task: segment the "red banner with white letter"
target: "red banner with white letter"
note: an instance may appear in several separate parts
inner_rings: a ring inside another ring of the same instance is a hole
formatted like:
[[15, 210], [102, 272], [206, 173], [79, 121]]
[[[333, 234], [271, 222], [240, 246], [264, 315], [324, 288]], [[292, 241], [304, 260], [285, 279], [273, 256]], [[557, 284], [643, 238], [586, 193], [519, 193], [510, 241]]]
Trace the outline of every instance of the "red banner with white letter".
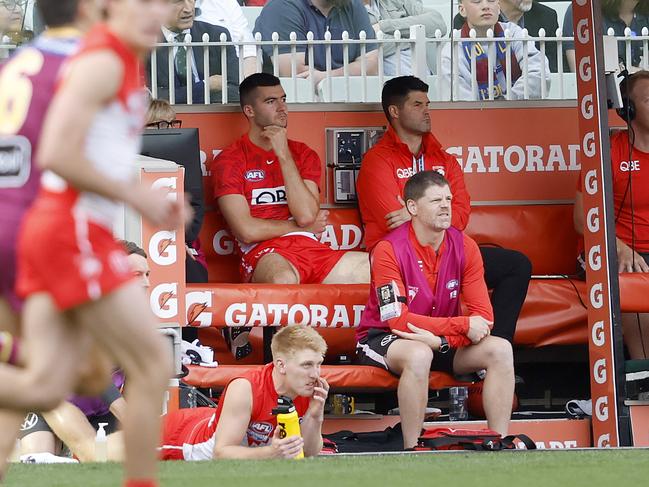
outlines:
[[[173, 323], [184, 327], [185, 293], [185, 243], [184, 228], [180, 228], [174, 231], [162, 230], [153, 227], [143, 220], [142, 225], [142, 245], [148, 256], [148, 260], [151, 271], [150, 284], [150, 306], [160, 323]], [[176, 171], [157, 172], [142, 170], [141, 177], [141, 183], [155, 189], [168, 189], [170, 198], [183, 198], [184, 176], [184, 169], [179, 167]]]
[[628, 423], [622, 419], [623, 403], [617, 399], [623, 395], [621, 374], [616, 373], [616, 354], [622, 361], [621, 346], [620, 314], [615, 236], [615, 225], [613, 212], [606, 87], [604, 69], [600, 12], [599, 3], [592, 0], [573, 0], [573, 9], [576, 55], [580, 140], [585, 224], [584, 235], [587, 270], [589, 345], [591, 380], [593, 443], [595, 447], [612, 447], [628, 444]]

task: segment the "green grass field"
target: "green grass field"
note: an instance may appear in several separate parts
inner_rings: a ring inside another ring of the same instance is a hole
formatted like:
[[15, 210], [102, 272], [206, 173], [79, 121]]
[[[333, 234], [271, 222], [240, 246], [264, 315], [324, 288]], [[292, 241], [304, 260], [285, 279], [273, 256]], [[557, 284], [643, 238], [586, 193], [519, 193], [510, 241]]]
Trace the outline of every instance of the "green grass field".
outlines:
[[[649, 450], [612, 451], [559, 451], [441, 454], [378, 456], [328, 457], [298, 461], [277, 461], [168, 462], [161, 464], [161, 487], [214, 487], [229, 486], [282, 487], [293, 486], [310, 487], [329, 486], [334, 487], [413, 486], [422, 487], [432, 485], [448, 487], [471, 486], [553, 487], [558, 486], [581, 487], [602, 487], [649, 486]], [[6, 481], [7, 487], [121, 487], [122, 467], [116, 464], [86, 464], [82, 465], [11, 465]]]

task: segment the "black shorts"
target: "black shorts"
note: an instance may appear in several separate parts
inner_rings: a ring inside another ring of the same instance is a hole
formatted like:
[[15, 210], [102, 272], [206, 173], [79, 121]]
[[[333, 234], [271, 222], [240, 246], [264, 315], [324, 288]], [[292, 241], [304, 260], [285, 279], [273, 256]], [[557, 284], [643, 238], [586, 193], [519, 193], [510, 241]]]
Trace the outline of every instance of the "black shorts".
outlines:
[[[52, 432], [52, 430], [41, 414], [32, 412], [31, 412], [26, 415], [18, 435], [18, 439], [22, 439], [31, 434], [37, 432]], [[112, 413], [108, 412], [107, 414], [99, 416], [92, 416], [86, 417], [95, 430], [99, 428], [99, 423], [109, 423], [104, 429], [108, 435], [115, 432], [119, 429], [119, 423], [117, 419]]]
[[[388, 367], [385, 360], [389, 347], [397, 339], [401, 339], [396, 335], [376, 328], [369, 330], [366, 338], [357, 343], [356, 352], [356, 363], [359, 365], [368, 365], [382, 368], [391, 372]], [[439, 371], [453, 374], [453, 365], [456, 349], [451, 349], [446, 353], [435, 352], [431, 364], [430, 371]]]

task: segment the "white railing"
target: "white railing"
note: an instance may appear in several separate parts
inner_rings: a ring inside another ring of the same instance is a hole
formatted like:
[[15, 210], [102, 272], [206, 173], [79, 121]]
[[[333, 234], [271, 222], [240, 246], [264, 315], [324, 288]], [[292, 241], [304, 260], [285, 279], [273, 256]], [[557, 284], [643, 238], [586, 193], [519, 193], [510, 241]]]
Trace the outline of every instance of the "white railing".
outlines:
[[[356, 40], [344, 32], [341, 39], [332, 39], [328, 31], [323, 39], [315, 39], [310, 31], [306, 40], [298, 40], [294, 32], [288, 40], [279, 40], [279, 35], [275, 32], [270, 40], [263, 40], [257, 32], [254, 41], [233, 43], [227, 41], [223, 33], [218, 41], [210, 40], [207, 34], [198, 42], [194, 42], [188, 34], [184, 43], [163, 43], [157, 45], [167, 50], [163, 60], [157, 52], [152, 53], [149, 77], [154, 98], [162, 95], [174, 104], [177, 99], [177, 90], [183, 90], [188, 104], [195, 104], [192, 83], [196, 67], [202, 62], [202, 72], [210, 73], [210, 49], [219, 49], [221, 54], [220, 89], [210, 90], [208, 83], [204, 83], [202, 100], [205, 104], [216, 101], [223, 103], [233, 102], [228, 93], [228, 77], [232, 86], [244, 75], [244, 63], [242, 57], [237, 60], [238, 72], [236, 77], [228, 69], [226, 48], [237, 46], [240, 53], [244, 46], [254, 45], [256, 49], [256, 69], [261, 71], [265, 59], [271, 63], [273, 72], [282, 81], [289, 102], [379, 102], [382, 84], [393, 75], [413, 74], [429, 83], [431, 101], [477, 100], [476, 59], [473, 49], [471, 56], [471, 97], [459, 96], [457, 88], [460, 84], [458, 62], [461, 58], [462, 42], [478, 42], [487, 47], [489, 67], [489, 99], [494, 100], [493, 87], [497, 82], [493, 76], [496, 44], [504, 41], [506, 48], [506, 85], [503, 89], [505, 99], [511, 99], [512, 87], [517, 82], [511, 78], [511, 53], [513, 44], [521, 43], [523, 51], [521, 62], [523, 93], [522, 99], [576, 99], [575, 73], [569, 73], [563, 58], [563, 44], [574, 39], [556, 32], [554, 37], [546, 36], [543, 30], [535, 37], [530, 37], [525, 30], [522, 36], [513, 37], [507, 30], [504, 37], [495, 38], [491, 32], [484, 38], [478, 38], [472, 30], [469, 39], [461, 39], [458, 31], [454, 31], [453, 38], [443, 37], [439, 30], [433, 38], [426, 38], [424, 26], [412, 26], [409, 37], [401, 37], [399, 30], [389, 39], [380, 31], [375, 39], [368, 39], [363, 31]], [[529, 75], [528, 56], [528, 42], [538, 43], [540, 51], [544, 56], [548, 43], [557, 44], [557, 72], [551, 73], [547, 65], [541, 66], [541, 81]], [[174, 69], [174, 50], [178, 48], [187, 48], [186, 80], [178, 86]], [[324, 79], [316, 84], [314, 80], [315, 65], [314, 54], [316, 46], [325, 46], [325, 62]], [[349, 50], [352, 45], [360, 45], [360, 75], [352, 76], [349, 72], [350, 59]], [[342, 76], [332, 76], [332, 50], [333, 46], [342, 46]], [[387, 45], [395, 45], [394, 60], [395, 72], [385, 73], [384, 52]], [[450, 43], [454, 51], [450, 71], [442, 74], [442, 52]], [[378, 65], [376, 72], [368, 70], [368, 45], [376, 48]], [[157, 76], [160, 62], [167, 62], [168, 79], [164, 91]], [[280, 72], [280, 50], [290, 52], [290, 72]], [[298, 58], [304, 64], [304, 54], [298, 51], [298, 46], [307, 52], [305, 70], [309, 74], [298, 76]], [[410, 55], [411, 65], [407, 72], [403, 67], [402, 57]], [[202, 55], [197, 56], [189, 46], [202, 50]], [[529, 89], [530, 81], [536, 86], [535, 90]]]
[[[619, 57], [623, 60], [626, 67], [631, 69], [632, 71], [636, 69], [649, 70], [649, 28], [643, 27], [640, 36], [634, 35], [630, 28], [626, 27], [624, 36], [618, 36], [614, 37], [625, 47], [622, 51], [618, 51]], [[641, 56], [639, 66], [634, 63], [633, 54], [635, 50], [640, 50]], [[610, 27], [606, 35], [615, 36], [615, 32]]]
[[[381, 31], [377, 33], [376, 39], [367, 39], [363, 31], [357, 40], [344, 33], [342, 39], [334, 40], [328, 32], [323, 39], [314, 39], [310, 32], [305, 40], [298, 40], [294, 32], [288, 40], [280, 40], [275, 32], [270, 40], [263, 40], [258, 32], [253, 41], [232, 43], [222, 34], [219, 40], [210, 39], [207, 34], [197, 43], [187, 34], [184, 43], [160, 43], [151, 55], [149, 82], [154, 97], [163, 97], [175, 104], [181, 89], [188, 104], [228, 103], [237, 102], [230, 95], [237, 92], [236, 86], [244, 74], [244, 58], [231, 58], [234, 45], [242, 52], [245, 45], [254, 45], [256, 50], [256, 71], [261, 71], [265, 61], [271, 63], [273, 73], [280, 78], [289, 102], [354, 102], [358, 103], [379, 102], [383, 83], [395, 75], [414, 74], [429, 84], [429, 98], [433, 101], [477, 100], [476, 57], [472, 48], [469, 71], [471, 78], [469, 96], [461, 96], [459, 60], [463, 60], [462, 42], [479, 42], [488, 54], [488, 101], [495, 99], [493, 73], [496, 43], [505, 43], [505, 68], [504, 99], [512, 99], [511, 52], [515, 43], [522, 43], [523, 54], [520, 65], [523, 88], [521, 99], [576, 99], [576, 74], [571, 72], [564, 59], [565, 44], [573, 42], [573, 37], [562, 37], [560, 31], [549, 37], [542, 29], [536, 37], [529, 37], [526, 32], [514, 38], [507, 30], [504, 37], [495, 38], [491, 32], [481, 39], [472, 31], [467, 39], [461, 39], [455, 30], [450, 38], [437, 31], [433, 37], [426, 37], [424, 26], [412, 26], [408, 37], [403, 37], [396, 30], [393, 37], [387, 39]], [[632, 35], [631, 29], [626, 29], [624, 36], [617, 36], [621, 59], [630, 67], [635, 59], [641, 61], [634, 68], [649, 70], [649, 29], [643, 28], [641, 35]], [[530, 77], [527, 54], [532, 41], [544, 57], [550, 44], [556, 44], [556, 71], [550, 72], [546, 64], [541, 65], [540, 82], [535, 85], [538, 89], [531, 89], [535, 81]], [[220, 50], [220, 86], [214, 87], [204, 82], [200, 98], [194, 91], [195, 70], [200, 65], [203, 73], [211, 73], [210, 54], [215, 49]], [[175, 73], [174, 48], [187, 48], [186, 69], [187, 77], [178, 88]], [[316, 70], [314, 56], [316, 46], [325, 46], [325, 77], [316, 85], [313, 74]], [[350, 75], [349, 67], [351, 63], [349, 51], [352, 45], [360, 45], [360, 75]], [[334, 46], [342, 46], [342, 76], [332, 76], [333, 57], [332, 50]], [[280, 73], [279, 56], [280, 48], [287, 48], [291, 53], [290, 72]], [[394, 71], [386, 73], [384, 51], [389, 44], [396, 47], [393, 57]], [[297, 50], [301, 45], [306, 51], [308, 77], [298, 77], [298, 58], [304, 63], [304, 55]], [[368, 69], [368, 44], [377, 48], [377, 71]], [[443, 52], [450, 43], [452, 53], [450, 67], [443, 72]], [[0, 44], [0, 61], [8, 56], [17, 46]], [[158, 76], [159, 63], [167, 63], [166, 81], [162, 82]], [[410, 57], [410, 67], [406, 70], [402, 61], [405, 55]], [[264, 47], [270, 55], [264, 55]]]
[[17, 48], [17, 46], [12, 44], [4, 44], [0, 43], [0, 63], [1, 63], [11, 55], [13, 51]]

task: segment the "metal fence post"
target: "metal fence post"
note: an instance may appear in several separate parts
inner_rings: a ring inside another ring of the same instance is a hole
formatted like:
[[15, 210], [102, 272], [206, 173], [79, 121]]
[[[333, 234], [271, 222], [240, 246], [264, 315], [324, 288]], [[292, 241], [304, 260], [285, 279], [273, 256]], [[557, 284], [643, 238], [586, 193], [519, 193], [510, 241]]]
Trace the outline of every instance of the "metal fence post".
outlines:
[[423, 80], [427, 80], [428, 71], [426, 49], [426, 36], [425, 27], [422, 25], [415, 25], [410, 27], [410, 36], [411, 44], [413, 47], [412, 57], [413, 75]]

